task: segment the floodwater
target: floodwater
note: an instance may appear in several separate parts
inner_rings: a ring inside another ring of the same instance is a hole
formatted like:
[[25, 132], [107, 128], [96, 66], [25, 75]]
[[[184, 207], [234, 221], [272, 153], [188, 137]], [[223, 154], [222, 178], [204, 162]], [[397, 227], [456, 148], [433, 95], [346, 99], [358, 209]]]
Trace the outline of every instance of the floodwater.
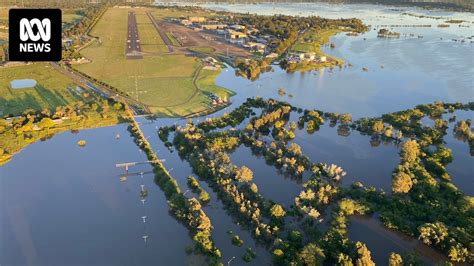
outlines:
[[36, 86], [37, 82], [36, 80], [32, 79], [18, 79], [16, 80], [12, 80], [10, 83], [11, 88], [14, 89], [32, 88], [32, 87]]
[[[472, 14], [440, 11], [430, 11], [412, 8], [402, 8], [395, 12], [393, 7], [368, 5], [334, 5], [315, 3], [309, 4], [205, 5], [206, 7], [236, 12], [266, 14], [310, 15], [334, 18], [345, 18], [356, 17], [361, 19], [373, 29], [368, 32], [352, 38], [342, 33], [330, 39], [337, 48], [324, 47], [324, 51], [342, 59], [354, 66], [341, 69], [337, 68], [303, 73], [287, 73], [277, 66], [273, 66], [274, 72], [262, 74], [260, 79], [254, 82], [232, 77], [233, 71], [224, 71], [218, 79], [218, 84], [244, 94], [275, 98], [286, 101], [298, 107], [318, 109], [333, 112], [349, 112], [356, 118], [364, 116], [376, 116], [413, 107], [418, 104], [431, 103], [435, 101], [460, 102], [474, 101], [474, 39], [466, 39], [473, 35], [474, 21]], [[413, 33], [414, 37], [403, 37], [396, 39], [377, 38], [377, 30], [384, 25], [431, 25], [431, 27], [391, 27], [389, 29], [408, 35]], [[449, 19], [467, 20], [459, 25], [453, 24], [448, 28], [440, 28], [436, 26]], [[406, 15], [402, 13], [440, 17], [444, 19], [420, 18]], [[281, 86], [288, 93], [284, 96], [278, 96], [278, 90]], [[363, 72], [364, 67], [369, 70]]]
[[[79, 264], [115, 264], [134, 265], [153, 264], [176, 265], [204, 263], [201, 257], [185, 254], [185, 247], [192, 244], [188, 230], [169, 215], [166, 200], [160, 189], [154, 184], [150, 166], [146, 164], [132, 167], [130, 171], [137, 174], [128, 176], [124, 182], [119, 179], [125, 170], [114, 167], [116, 163], [146, 160], [145, 156], [131, 140], [124, 124], [112, 127], [81, 131], [78, 135], [66, 132], [44, 142], [37, 142], [27, 147], [0, 169], [0, 264], [27, 264], [64, 265], [73, 261]], [[273, 72], [264, 73], [256, 82], [236, 76], [231, 68], [224, 69], [217, 79], [217, 84], [235, 91], [237, 95], [232, 98], [233, 105], [210, 116], [217, 116], [230, 111], [248, 98], [258, 96], [286, 101], [297, 107], [352, 114], [354, 119], [365, 116], [375, 116], [439, 100], [468, 102], [474, 100], [474, 45], [468, 40], [474, 26], [470, 14], [364, 5], [284, 4], [260, 4], [256, 5], [222, 5], [218, 7], [241, 12], [257, 12], [261, 14], [280, 13], [299, 15], [319, 15], [329, 17], [359, 17], [376, 29], [384, 25], [432, 25], [432, 27], [393, 27], [392, 30], [416, 36], [397, 39], [378, 39], [374, 30], [356, 37], [340, 34], [332, 38], [336, 49], [324, 48], [326, 52], [344, 59], [354, 66], [302, 73], [287, 73], [275, 65]], [[343, 187], [355, 181], [389, 191], [392, 171], [399, 162], [398, 146], [382, 143], [374, 147], [369, 138], [353, 131], [349, 136], [337, 135], [337, 129], [325, 124], [312, 135], [298, 129], [295, 141], [313, 161], [337, 164], [349, 173], [341, 180]], [[241, 259], [246, 247], [250, 247], [259, 254], [253, 264], [258, 265], [271, 263], [270, 255], [253, 240], [249, 231], [235, 223], [215, 194], [204, 181], [200, 181], [201, 186], [210, 193], [212, 201], [204, 207], [214, 226], [213, 239], [222, 252], [224, 264], [234, 256], [233, 264], [240, 265], [244, 263]], [[255, 159], [248, 148], [242, 146], [230, 156], [237, 165], [247, 164], [252, 170], [261, 195], [288, 206], [301, 187], [301, 183], [285, 177], [261, 158]], [[455, 138], [450, 127], [445, 138], [446, 145], [453, 150], [454, 162], [447, 166], [454, 184], [467, 194], [473, 195], [473, 157], [469, 153], [468, 144]], [[186, 177], [193, 173], [188, 164], [180, 159], [176, 151], [171, 153], [163, 146], [156, 134], [157, 127], [187, 121], [176, 119], [160, 119], [150, 122], [142, 121], [143, 130], [160, 158], [166, 159], [165, 165], [177, 179], [182, 190], [187, 191]], [[376, 261], [386, 265], [386, 254], [397, 249], [393, 241], [380, 242], [380, 236], [354, 225], [349, 228], [352, 239], [366, 242]], [[238, 233], [245, 243], [241, 248], [232, 245], [228, 230]], [[436, 27], [447, 18], [468, 20], [459, 26], [455, 23], [448, 28]], [[144, 205], [140, 200], [141, 184], [149, 191]], [[419, 18], [401, 13], [435, 16], [443, 19]], [[76, 142], [81, 139], [88, 141], [86, 147], [80, 148]], [[277, 95], [281, 86], [288, 93], [284, 96]], [[472, 111], [459, 116], [472, 117]], [[390, 235], [390, 240], [399, 241], [396, 237]], [[122, 136], [115, 140], [117, 132]], [[142, 236], [148, 236], [146, 243]], [[145, 172], [142, 180], [141, 171]]]
[[[188, 197], [194, 197], [198, 198], [198, 195], [189, 190], [187, 183], [187, 177], [191, 175], [197, 178], [199, 183], [203, 189], [209, 193], [211, 199], [209, 203], [203, 205], [203, 209], [211, 220], [213, 227], [212, 235], [214, 242], [221, 252], [223, 264], [234, 257], [232, 264], [240, 265], [245, 263], [247, 265], [267, 265], [271, 263], [271, 259], [270, 255], [263, 246], [257, 243], [253, 238], [250, 231], [237, 224], [227, 212], [222, 202], [219, 200], [217, 195], [205, 181], [199, 179], [193, 172], [189, 163], [180, 158], [177, 151], [171, 152], [158, 137], [156, 131], [159, 126], [171, 125], [176, 123], [182, 125], [188, 121], [185, 119], [159, 119], [154, 123], [150, 123], [144, 119], [140, 119], [141, 123], [141, 127], [145, 135], [149, 140], [153, 148], [157, 153], [160, 159], [164, 159], [163, 164], [177, 181], [183, 193]], [[249, 263], [244, 262], [242, 258], [248, 246], [257, 253], [257, 257]], [[232, 244], [231, 240], [231, 236], [227, 231], [231, 231], [238, 235], [244, 242], [243, 246], [239, 247]], [[170, 140], [172, 140], [172, 134], [170, 134]]]
[[[126, 124], [117, 126], [83, 131], [77, 134], [62, 133], [47, 141], [34, 143], [18, 154], [7, 164], [0, 169], [0, 264], [5, 265], [21, 264], [64, 265], [72, 263], [104, 265], [108, 264], [121, 265], [168, 264], [185, 264], [189, 258], [185, 255], [185, 247], [192, 243], [186, 228], [169, 215], [165, 196], [153, 182], [154, 175], [146, 172], [152, 169], [148, 164], [131, 168], [131, 173], [145, 172], [143, 179], [137, 174], [128, 176], [126, 182], [121, 182], [120, 178], [126, 171], [115, 167], [116, 163], [146, 161], [145, 153], [141, 153], [126, 130]], [[149, 192], [145, 202], [141, 202], [140, 192], [142, 183]], [[87, 142], [86, 147], [79, 147], [76, 142], [84, 138]], [[121, 139], [115, 140], [117, 132], [121, 135]], [[146, 216], [146, 223], [143, 222], [142, 216]], [[149, 236], [146, 243], [143, 236]]]
[[433, 265], [441, 261], [448, 261], [447, 257], [435, 250], [430, 248], [422, 243], [422, 241], [409, 237], [401, 233], [385, 228], [379, 221], [372, 217], [358, 216], [354, 216], [349, 219], [349, 238], [353, 241], [363, 241], [371, 252], [371, 256], [374, 262], [378, 265], [387, 265], [390, 253], [393, 252], [403, 255], [410, 253], [416, 252], [424, 264], [429, 265]]
[[252, 152], [250, 148], [242, 145], [236, 149], [233, 153], [229, 155], [232, 162], [239, 167], [246, 166], [253, 171], [253, 182], [257, 185], [259, 193], [265, 198], [273, 201], [287, 208], [294, 204], [294, 199], [303, 189], [301, 179], [293, 179], [281, 172], [276, 168], [266, 163], [265, 158], [261, 156], [252, 155]]
[[[442, 115], [444, 120], [446, 120], [455, 117], [455, 121], [449, 123], [444, 138], [445, 145], [452, 150], [453, 162], [447, 165], [447, 169], [451, 177], [451, 181], [458, 187], [458, 189], [467, 195], [474, 196], [474, 180], [473, 175], [474, 171], [473, 156], [470, 151], [468, 142], [462, 138], [456, 136], [453, 130], [458, 121], [470, 119], [472, 121], [474, 118], [474, 114], [470, 111], [459, 110], [452, 113]], [[422, 119], [422, 124], [433, 127], [435, 122], [432, 118], [426, 117]]]
[[319, 130], [312, 134], [308, 134], [305, 130], [297, 130], [296, 137], [294, 142], [300, 145], [303, 151], [312, 161], [341, 166], [347, 174], [340, 182], [342, 186], [348, 186], [357, 181], [363, 183], [366, 187], [373, 186], [387, 192], [391, 192], [391, 186], [392, 172], [400, 162], [398, 152], [398, 148], [391, 142], [371, 142], [370, 136], [363, 136], [358, 131], [353, 131], [347, 136], [338, 135], [338, 127], [330, 127], [327, 122]]

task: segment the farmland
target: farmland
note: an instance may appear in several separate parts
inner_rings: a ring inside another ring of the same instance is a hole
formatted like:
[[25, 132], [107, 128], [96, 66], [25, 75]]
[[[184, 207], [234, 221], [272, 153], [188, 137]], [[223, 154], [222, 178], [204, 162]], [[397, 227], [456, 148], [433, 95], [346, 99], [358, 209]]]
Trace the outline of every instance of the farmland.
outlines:
[[[146, 14], [146, 9], [135, 9], [141, 46], [143, 50], [143, 59], [137, 60], [126, 60], [124, 53], [126, 44], [127, 16], [129, 9], [111, 8], [105, 13], [103, 17], [92, 31], [91, 34], [99, 37], [99, 40], [81, 51], [82, 55], [91, 60], [91, 63], [76, 66], [77, 69], [89, 75], [105, 82], [128, 94], [131, 98], [135, 99], [148, 106], [151, 111], [161, 116], [182, 116], [209, 108], [210, 100], [206, 95], [206, 91], [201, 91], [193, 84], [193, 80], [206, 79], [211, 76], [215, 76], [212, 72], [204, 71], [198, 71], [201, 65], [200, 60], [182, 52], [168, 53], [166, 46]], [[212, 85], [212, 91], [218, 94], [228, 94], [227, 90]], [[204, 90], [211, 86], [203, 86]]]

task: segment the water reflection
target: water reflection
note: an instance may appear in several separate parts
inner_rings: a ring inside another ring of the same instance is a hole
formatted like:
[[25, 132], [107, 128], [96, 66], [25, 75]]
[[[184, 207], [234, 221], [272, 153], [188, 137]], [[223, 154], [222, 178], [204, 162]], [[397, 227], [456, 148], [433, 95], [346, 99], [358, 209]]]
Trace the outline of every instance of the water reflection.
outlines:
[[[447, 41], [455, 38], [463, 38], [472, 35], [472, 29], [464, 27], [452, 27], [445, 29], [438, 28], [439, 21], [431, 18], [420, 18], [404, 15], [406, 12], [422, 15], [441, 16], [445, 19], [457, 18], [472, 21], [470, 14], [420, 10], [411, 8], [401, 8], [401, 11], [394, 11], [384, 6], [362, 5], [345, 5], [337, 6], [318, 3], [300, 4], [205, 5], [211, 8], [262, 14], [317, 15], [330, 18], [351, 17], [356, 16], [368, 24], [374, 26], [400, 24], [404, 25], [429, 24], [433, 27], [400, 27], [395, 29], [403, 34], [423, 35], [423, 38], [390, 40], [377, 38], [376, 29], [355, 37], [350, 37], [342, 33], [332, 38], [331, 42], [336, 45], [336, 49], [322, 48], [325, 52], [343, 59], [353, 66], [340, 69], [316, 71], [308, 73], [287, 73], [277, 66], [273, 66], [275, 71], [263, 74], [257, 81], [252, 82], [240, 77], [235, 77], [233, 71], [223, 71], [217, 80], [218, 85], [230, 88], [239, 94], [231, 99], [239, 104], [247, 97], [259, 96], [287, 101], [296, 106], [310, 109], [315, 108], [326, 111], [343, 113], [348, 112], [355, 118], [367, 116], [377, 116], [390, 112], [411, 108], [419, 104], [437, 101], [466, 102], [474, 100], [473, 80], [474, 70], [474, 43]], [[281, 86], [286, 90], [287, 95], [283, 96], [278, 95], [277, 91]], [[367, 72], [361, 70], [368, 67]]]
[[[213, 226], [212, 235], [213, 240], [217, 247], [221, 250], [222, 256], [222, 262], [225, 263], [233, 257], [236, 257], [232, 261], [232, 265], [241, 265], [245, 263], [247, 265], [267, 265], [271, 263], [271, 257], [265, 247], [255, 242], [250, 231], [235, 223], [216, 193], [212, 189], [205, 181], [199, 180], [199, 183], [203, 189], [209, 193], [211, 201], [203, 206], [203, 210], [211, 220]], [[150, 142], [154, 150], [158, 151], [157, 155], [161, 159], [165, 159], [164, 164], [167, 169], [173, 169], [172, 175], [177, 181], [182, 190], [189, 197], [198, 197], [200, 196], [187, 189], [187, 177], [191, 175], [195, 176], [188, 162], [181, 159], [176, 151], [170, 152], [158, 137], [157, 133], [157, 127], [176, 124], [184, 125], [188, 120], [182, 119], [160, 119], [152, 124], [142, 123], [142, 129], [147, 136], [150, 135]], [[247, 247], [252, 248], [258, 255], [254, 260], [249, 263], [243, 262], [242, 257]], [[232, 244], [228, 231], [230, 230], [239, 235], [244, 242], [243, 247], [238, 247]], [[197, 117], [196, 122], [203, 119]], [[172, 136], [170, 136], [170, 141], [172, 140]]]
[[337, 134], [342, 129], [339, 127], [332, 127], [327, 123], [321, 126], [319, 130], [310, 135], [305, 129], [296, 131], [296, 137], [294, 141], [302, 147], [303, 153], [307, 155], [312, 161], [340, 165], [348, 174], [342, 178], [341, 185], [348, 186], [354, 182], [359, 181], [367, 186], [371, 186], [391, 192], [391, 177], [392, 172], [399, 163], [398, 147], [390, 142], [373, 143], [370, 137], [361, 135], [358, 131], [352, 132], [342, 128], [343, 134]]
[[441, 261], [448, 261], [449, 259], [444, 255], [425, 245], [419, 240], [407, 236], [398, 232], [387, 229], [375, 218], [370, 217], [354, 216], [349, 219], [349, 224], [348, 228], [349, 232], [349, 238], [353, 241], [360, 241], [366, 244], [371, 253], [372, 260], [379, 265], [387, 265], [391, 251], [400, 254], [407, 254], [415, 252], [425, 264], [432, 265]]
[[[131, 138], [123, 137], [117, 141], [114, 137], [117, 133], [127, 137], [126, 125], [82, 131], [76, 134], [67, 133], [59, 134], [50, 140], [33, 144], [14, 157], [11, 162], [0, 168], [1, 181], [0, 186], [0, 256], [4, 264], [31, 264], [64, 265], [73, 261], [79, 264], [149, 264], [153, 263], [184, 264], [188, 260], [183, 248], [191, 243], [186, 228], [169, 215], [165, 197], [153, 183], [153, 174], [144, 174], [143, 180], [138, 176], [128, 176], [127, 182], [120, 182], [119, 176], [123, 176], [123, 170], [115, 168], [115, 164], [119, 162], [146, 160], [144, 154], [139, 152]], [[149, 190], [146, 205], [142, 205], [140, 183]], [[146, 172], [152, 169], [149, 165], [140, 165], [133, 170]], [[76, 143], [80, 139], [87, 139], [87, 147], [79, 148]], [[145, 229], [141, 217], [145, 214], [148, 218]], [[150, 235], [148, 241], [144, 244], [143, 235]], [[174, 239], [171, 243], [168, 239]]]
[[273, 166], [267, 164], [264, 158], [260, 156], [253, 155], [251, 149], [245, 146], [241, 146], [229, 155], [231, 162], [239, 167], [244, 165], [250, 168], [253, 172], [253, 182], [257, 185], [259, 193], [266, 199], [271, 200], [288, 208], [289, 207], [294, 204], [294, 198], [299, 194], [302, 189], [302, 180], [297, 179], [293, 180], [277, 169]]

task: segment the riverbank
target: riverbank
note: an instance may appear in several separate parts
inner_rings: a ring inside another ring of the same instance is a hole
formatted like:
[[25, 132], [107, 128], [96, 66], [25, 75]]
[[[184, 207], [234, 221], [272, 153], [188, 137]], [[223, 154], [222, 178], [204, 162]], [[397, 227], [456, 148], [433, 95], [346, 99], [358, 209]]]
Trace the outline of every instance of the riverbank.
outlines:
[[[325, 46], [329, 46], [332, 48], [336, 48], [334, 44], [329, 41], [334, 36], [345, 31], [342, 29], [326, 29], [318, 30], [312, 29], [302, 34], [295, 44], [291, 47], [290, 52], [293, 56], [289, 57], [282, 61], [281, 66], [289, 72], [293, 72], [298, 71], [302, 72], [314, 70], [319, 70], [325, 68], [332, 68], [338, 66], [342, 67], [345, 63], [344, 60], [323, 52], [322, 49]], [[350, 31], [346, 34], [350, 35]], [[353, 33], [357, 35], [359, 33]]]
[[29, 145], [39, 140], [46, 140], [57, 134], [67, 131], [80, 131], [78, 130], [110, 126], [127, 121], [123, 114], [124, 107], [119, 103], [109, 105], [105, 99], [100, 108], [95, 102], [75, 110], [67, 107], [57, 109], [56, 113], [50, 114], [49, 116], [42, 113], [28, 113], [27, 115], [6, 119], [0, 119], [0, 154], [0, 165], [7, 163], [13, 156]]

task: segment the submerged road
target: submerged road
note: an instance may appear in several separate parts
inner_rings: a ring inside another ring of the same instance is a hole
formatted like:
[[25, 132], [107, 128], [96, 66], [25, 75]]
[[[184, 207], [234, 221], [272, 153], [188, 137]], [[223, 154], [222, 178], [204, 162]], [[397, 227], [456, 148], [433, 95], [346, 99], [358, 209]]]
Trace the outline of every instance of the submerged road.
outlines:
[[141, 59], [143, 58], [141, 50], [140, 42], [136, 20], [136, 15], [134, 11], [129, 11], [128, 16], [128, 31], [127, 35], [126, 52], [126, 58], [129, 59]]

